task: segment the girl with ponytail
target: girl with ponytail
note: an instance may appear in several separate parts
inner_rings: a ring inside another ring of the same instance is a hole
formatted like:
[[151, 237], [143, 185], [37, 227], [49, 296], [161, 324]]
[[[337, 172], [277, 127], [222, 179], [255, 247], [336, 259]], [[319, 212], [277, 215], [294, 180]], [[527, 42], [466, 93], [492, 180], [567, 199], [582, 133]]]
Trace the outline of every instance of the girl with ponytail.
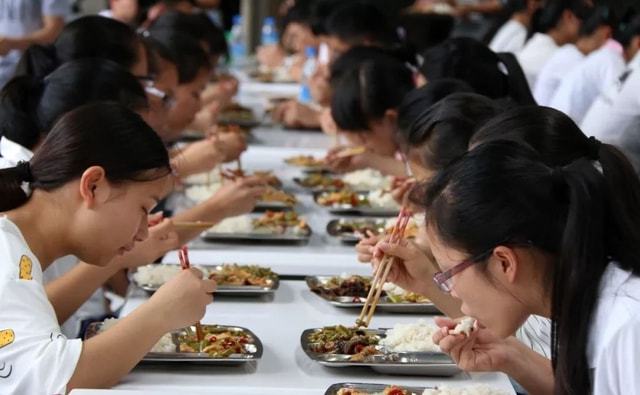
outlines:
[[42, 283], [43, 272], [54, 260], [66, 255], [74, 255], [97, 266], [94, 273], [119, 270], [108, 264], [148, 236], [148, 216], [154, 205], [173, 188], [168, 154], [162, 142], [138, 115], [118, 104], [98, 103], [81, 107], [66, 114], [55, 125], [31, 160], [0, 171], [0, 212], [5, 212], [0, 218], [0, 318], [3, 328], [0, 364], [5, 367], [0, 382], [3, 392], [31, 394], [40, 393], [65, 393], [75, 388], [98, 388], [112, 386], [132, 369], [164, 333], [200, 320], [216, 283], [203, 279], [197, 270], [186, 270], [164, 286], [144, 305], [107, 332], [83, 342], [79, 339], [70, 340], [60, 333], [57, 314], [67, 308], [65, 298], [49, 300]]

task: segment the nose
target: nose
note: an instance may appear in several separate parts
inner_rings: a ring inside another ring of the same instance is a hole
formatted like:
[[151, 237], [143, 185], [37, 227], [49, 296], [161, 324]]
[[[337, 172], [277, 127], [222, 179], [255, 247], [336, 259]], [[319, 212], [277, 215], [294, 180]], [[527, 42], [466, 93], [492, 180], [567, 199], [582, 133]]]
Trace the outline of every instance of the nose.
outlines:
[[148, 238], [149, 233], [148, 228], [148, 218], [146, 215], [141, 221], [137, 232], [135, 236], [135, 241], [141, 242]]

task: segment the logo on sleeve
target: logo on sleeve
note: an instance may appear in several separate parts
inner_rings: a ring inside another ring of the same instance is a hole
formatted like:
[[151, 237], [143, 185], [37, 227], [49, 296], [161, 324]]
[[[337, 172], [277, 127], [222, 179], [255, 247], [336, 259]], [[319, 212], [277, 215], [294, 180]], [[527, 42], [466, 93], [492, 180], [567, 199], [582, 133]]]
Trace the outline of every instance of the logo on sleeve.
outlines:
[[32, 267], [33, 265], [31, 259], [27, 256], [26, 255], [22, 255], [20, 260], [19, 267], [19, 278], [23, 280], [32, 280]]

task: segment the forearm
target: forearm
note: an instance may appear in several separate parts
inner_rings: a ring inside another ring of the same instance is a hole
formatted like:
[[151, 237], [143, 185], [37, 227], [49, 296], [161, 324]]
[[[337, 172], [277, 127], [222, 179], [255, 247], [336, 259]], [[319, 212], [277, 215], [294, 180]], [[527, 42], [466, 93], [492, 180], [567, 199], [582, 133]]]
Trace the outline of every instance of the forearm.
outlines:
[[216, 151], [211, 154], [214, 158], [212, 159], [207, 159], [207, 161], [212, 161], [205, 166], [196, 159], [190, 158], [187, 150], [186, 154], [181, 152], [174, 155], [171, 159], [171, 166], [178, 175], [179, 177], [184, 178], [196, 174], [202, 173], [206, 171], [210, 171], [223, 161], [224, 155]]
[[8, 38], [10, 37], [5, 38], [9, 47], [19, 50], [25, 50], [30, 46], [36, 44], [45, 45], [54, 42], [64, 26], [64, 21], [62, 17], [45, 17], [45, 22], [42, 28], [32, 33], [22, 37]]
[[[223, 220], [227, 215], [216, 200], [210, 199], [191, 208], [176, 214], [172, 219], [174, 223], [178, 224], [181, 222], [208, 222], [217, 223]], [[178, 235], [180, 245], [186, 244], [191, 240], [201, 235], [202, 229], [194, 228], [180, 228], [178, 225], [176, 231]]]
[[47, 295], [55, 311], [59, 323], [65, 322], [80, 306], [118, 270], [118, 266], [113, 264], [106, 267], [99, 267], [82, 262], [79, 262], [74, 268], [60, 277], [52, 281], [45, 285]]
[[507, 374], [520, 384], [531, 395], [544, 395], [553, 394], [554, 390], [554, 374], [550, 360], [537, 353], [519, 341], [515, 338], [510, 338], [506, 340], [511, 346], [510, 356], [502, 371]]
[[108, 330], [84, 342], [83, 349], [74, 373], [69, 382], [67, 389], [69, 391], [75, 388], [107, 388], [113, 386], [133, 368], [155, 344], [159, 338], [170, 330], [163, 321], [163, 317], [152, 310], [148, 302]]

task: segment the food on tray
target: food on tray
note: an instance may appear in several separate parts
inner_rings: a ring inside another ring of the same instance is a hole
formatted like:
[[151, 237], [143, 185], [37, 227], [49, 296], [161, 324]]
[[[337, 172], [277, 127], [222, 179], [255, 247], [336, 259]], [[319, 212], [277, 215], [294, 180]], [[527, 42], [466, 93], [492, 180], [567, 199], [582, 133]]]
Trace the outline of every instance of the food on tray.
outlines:
[[[203, 272], [205, 276], [216, 280], [218, 286], [267, 286], [278, 276], [270, 270], [272, 269], [251, 265], [224, 264], [211, 271], [205, 268], [196, 266], [196, 268]], [[133, 279], [137, 284], [142, 286], [159, 287], [181, 272], [180, 265], [164, 264], [151, 264], [139, 267], [133, 275]]]
[[430, 303], [429, 298], [414, 292], [407, 291], [400, 287], [392, 283], [387, 282], [383, 285], [383, 289], [389, 301], [393, 303]]
[[231, 356], [233, 354], [241, 354], [246, 352], [246, 346], [254, 341], [252, 337], [243, 331], [219, 330], [207, 326], [203, 327], [204, 335], [202, 342], [198, 341], [195, 334], [191, 333], [185, 333], [179, 336], [179, 348], [180, 352], [204, 352], [215, 358], [223, 358]]
[[331, 298], [346, 296], [359, 298], [360, 297], [366, 297], [370, 289], [371, 283], [371, 279], [369, 278], [356, 275], [343, 277], [334, 276], [329, 281], [323, 284], [319, 284], [311, 288], [312, 291]]
[[342, 179], [347, 186], [354, 190], [358, 190], [367, 191], [379, 189], [380, 190], [387, 190], [392, 187], [393, 177], [389, 176], [385, 176], [379, 171], [370, 168], [346, 173], [342, 177]]
[[263, 202], [279, 202], [284, 204], [288, 206], [293, 206], [298, 202], [295, 196], [291, 194], [285, 192], [274, 188], [270, 188], [262, 195], [261, 200]]
[[301, 179], [299, 183], [305, 188], [332, 189], [341, 189], [345, 187], [344, 183], [341, 179], [332, 177], [324, 174], [318, 173], [312, 173]]
[[464, 334], [467, 336], [469, 336], [471, 332], [472, 332], [476, 321], [474, 318], [470, 317], [464, 317], [457, 325], [455, 328], [449, 331], [449, 334], [456, 335], [460, 334]]
[[246, 172], [241, 169], [222, 169], [220, 172], [222, 178], [229, 180], [234, 180], [238, 178], [247, 177], [251, 176], [260, 178], [267, 184], [273, 187], [278, 188], [282, 186], [281, 180], [270, 171], [255, 171], [252, 173]]
[[185, 189], [185, 194], [188, 199], [194, 202], [202, 202], [208, 199], [216, 193], [223, 185], [219, 182], [214, 182], [210, 184], [193, 185]]
[[367, 334], [367, 332], [357, 328], [351, 328], [340, 325], [325, 327], [313, 333], [309, 337], [310, 345], [313, 352], [325, 354], [344, 354], [351, 355], [352, 361], [361, 361], [364, 357], [381, 353], [375, 347], [379, 342], [379, 337], [374, 335]]
[[[367, 218], [365, 219], [343, 219], [338, 221], [334, 221], [330, 228], [329, 233], [334, 236], [348, 236], [355, 237], [360, 239], [384, 234], [390, 235], [397, 219], [392, 219], [384, 220]], [[404, 238], [415, 238], [420, 230], [414, 216], [409, 222], [405, 231]]]
[[379, 343], [389, 352], [439, 352], [440, 348], [432, 341], [432, 335], [440, 329], [436, 325], [430, 324], [423, 320], [419, 320], [416, 324], [397, 324], [391, 329], [386, 332], [386, 336]]
[[359, 193], [347, 190], [341, 190], [343, 191], [329, 192], [325, 193], [318, 196], [317, 200], [318, 204], [329, 207], [334, 206], [348, 205], [354, 207], [369, 206], [369, 201], [360, 194]]
[[400, 387], [394, 386], [387, 386], [383, 391], [379, 392], [371, 392], [349, 388], [342, 388], [338, 390], [337, 395], [412, 395], [411, 392]]
[[276, 275], [271, 269], [253, 265], [245, 266], [234, 264], [225, 264], [220, 269], [213, 272], [208, 277], [216, 281], [218, 285], [249, 286], [268, 286], [275, 279]]
[[323, 160], [314, 157], [310, 155], [300, 155], [291, 157], [284, 159], [286, 163], [291, 165], [301, 167], [314, 168], [323, 167], [325, 164]]
[[251, 122], [255, 121], [255, 117], [253, 111], [249, 108], [241, 105], [237, 103], [232, 103], [224, 108], [220, 113], [218, 117], [219, 121], [224, 122], [238, 123], [247, 122]]
[[300, 218], [295, 211], [279, 212], [267, 211], [261, 217], [255, 218], [246, 215], [228, 218], [210, 229], [210, 232], [217, 233], [237, 233], [250, 234], [254, 233], [263, 234], [282, 234], [286, 233], [297, 234], [309, 234], [309, 228], [305, 220]]
[[368, 201], [371, 207], [379, 208], [392, 209], [400, 209], [400, 205], [395, 201], [392, 195], [384, 190], [372, 190], [368, 195]]
[[434, 389], [425, 389], [422, 395], [506, 395], [510, 393], [505, 390], [484, 385], [476, 385], [456, 387], [444, 385]]

